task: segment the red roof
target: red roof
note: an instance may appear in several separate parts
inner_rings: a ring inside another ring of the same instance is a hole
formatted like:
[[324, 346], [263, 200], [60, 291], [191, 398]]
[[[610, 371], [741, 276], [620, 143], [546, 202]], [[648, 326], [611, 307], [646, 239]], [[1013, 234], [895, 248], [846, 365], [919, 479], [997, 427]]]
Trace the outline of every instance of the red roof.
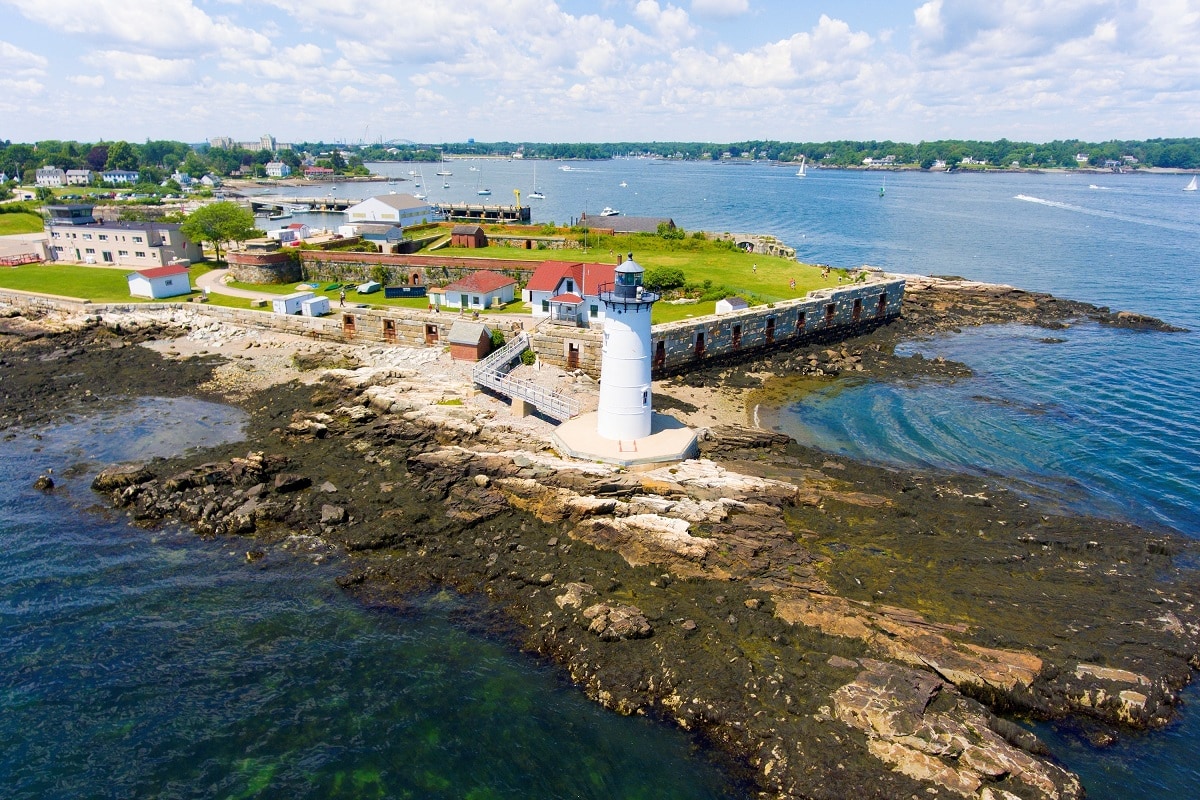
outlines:
[[550, 302], [572, 303], [577, 304], [583, 302], [583, 298], [576, 294], [572, 293], [564, 293], [551, 298]]
[[150, 279], [171, 276], [179, 274], [187, 274], [190, 268], [183, 266], [175, 265], [173, 266], [167, 266], [138, 270], [132, 273]]
[[614, 282], [615, 269], [614, 265], [574, 262], [548, 261], [540, 264], [531, 277], [525, 288], [529, 291], [557, 291], [564, 278], [571, 278], [575, 283], [574, 289], [585, 296], [598, 294], [598, 288], [601, 284]]
[[506, 286], [516, 284], [515, 280], [501, 274], [487, 270], [472, 273], [446, 286], [445, 291], [473, 292], [486, 293], [498, 290]]

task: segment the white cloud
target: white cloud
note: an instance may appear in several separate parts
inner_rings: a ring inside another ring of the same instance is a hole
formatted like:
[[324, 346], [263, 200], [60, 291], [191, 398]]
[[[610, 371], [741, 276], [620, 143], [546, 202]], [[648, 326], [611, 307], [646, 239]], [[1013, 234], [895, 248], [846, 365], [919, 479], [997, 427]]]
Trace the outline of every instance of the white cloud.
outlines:
[[749, 10], [749, 0], [692, 0], [691, 9], [696, 14], [725, 17], [743, 14]]
[[94, 89], [102, 87], [105, 83], [105, 78], [100, 75], [72, 75], [67, 77], [67, 81], [72, 84], [78, 86], [88, 89]]
[[97, 68], [107, 70], [117, 81], [133, 81], [143, 83], [190, 83], [194, 77], [194, 62], [190, 59], [164, 59], [153, 56], [112, 50], [103, 50], [88, 54], [82, 60], [86, 63]]
[[181, 49], [193, 52], [213, 47], [234, 48], [264, 53], [269, 47], [269, 39], [253, 30], [237, 26], [225, 19], [214, 19], [188, 0], [155, 0], [151, 2], [131, 2], [127, 0], [89, 0], [85, 2], [45, 2], [41, 0], [5, 0], [27, 18], [63, 33], [82, 35], [92, 40], [119, 43], [145, 51], [177, 54]]
[[45, 57], [7, 42], [0, 40], [0, 73], [10, 77], [24, 77], [39, 76], [44, 74], [49, 64], [49, 60]]

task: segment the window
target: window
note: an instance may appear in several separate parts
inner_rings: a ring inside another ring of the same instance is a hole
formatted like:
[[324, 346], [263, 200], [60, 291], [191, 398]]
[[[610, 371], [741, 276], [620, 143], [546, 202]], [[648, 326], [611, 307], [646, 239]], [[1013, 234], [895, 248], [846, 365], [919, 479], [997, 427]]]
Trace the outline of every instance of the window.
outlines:
[[127, 257], [130, 253], [126, 250], [118, 250], [118, 255], [123, 257]]
[[542, 311], [548, 313], [550, 309], [550, 304], [548, 299], [541, 300], [541, 305]]
[[92, 234], [84, 233], [86, 234], [83, 234], [82, 238], [86, 240], [90, 240], [93, 238]]
[[135, 251], [135, 256], [139, 258], [144, 258], [146, 255], [144, 251]]
[[172, 286], [173, 284], [173, 279], [167, 278], [164, 282], [165, 287], [166, 286]]
[[471, 296], [470, 301], [470, 305], [475, 306], [480, 306], [481, 304], [479, 296]]
[[143, 243], [143, 237], [139, 236], [134, 236], [132, 240], [136, 243]]
[[108, 240], [108, 236], [103, 234], [99, 234], [98, 239], [101, 241], [106, 241]]
[[598, 306], [595, 304], [591, 304], [589, 308], [589, 317], [593, 319], [598, 318]]
[[86, 248], [85, 252], [88, 254], [93, 254], [96, 252], [94, 248]]
[[573, 280], [568, 279], [566, 282], [566, 292], [574, 292], [574, 287]]

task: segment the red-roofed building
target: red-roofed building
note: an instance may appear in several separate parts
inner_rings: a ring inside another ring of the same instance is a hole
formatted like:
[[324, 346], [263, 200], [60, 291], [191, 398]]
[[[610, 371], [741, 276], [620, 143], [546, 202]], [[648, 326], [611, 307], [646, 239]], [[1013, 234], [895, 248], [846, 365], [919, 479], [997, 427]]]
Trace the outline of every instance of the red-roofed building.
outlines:
[[445, 307], [478, 310], [505, 305], [514, 301], [517, 282], [513, 278], [488, 270], [482, 270], [471, 273], [444, 287]]
[[170, 265], [168, 266], [144, 269], [128, 274], [127, 279], [131, 296], [159, 299], [191, 293], [189, 266]]
[[522, 299], [531, 305], [533, 317], [549, 317], [555, 321], [585, 327], [602, 322], [604, 315], [604, 306], [599, 299], [599, 288], [601, 284], [614, 282], [614, 265], [574, 262], [548, 261], [542, 263], [533, 274], [522, 293]]

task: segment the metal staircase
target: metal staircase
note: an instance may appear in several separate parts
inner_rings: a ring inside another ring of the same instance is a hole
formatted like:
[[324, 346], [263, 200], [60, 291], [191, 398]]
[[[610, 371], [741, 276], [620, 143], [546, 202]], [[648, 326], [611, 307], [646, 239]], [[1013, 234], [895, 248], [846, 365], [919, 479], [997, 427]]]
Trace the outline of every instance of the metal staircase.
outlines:
[[517, 336], [476, 364], [472, 371], [472, 378], [475, 383], [513, 399], [520, 399], [530, 403], [541, 413], [560, 422], [564, 422], [578, 415], [581, 410], [579, 402], [530, 381], [510, 377], [508, 373], [519, 363], [522, 352], [530, 346], [527, 332], [521, 332]]

